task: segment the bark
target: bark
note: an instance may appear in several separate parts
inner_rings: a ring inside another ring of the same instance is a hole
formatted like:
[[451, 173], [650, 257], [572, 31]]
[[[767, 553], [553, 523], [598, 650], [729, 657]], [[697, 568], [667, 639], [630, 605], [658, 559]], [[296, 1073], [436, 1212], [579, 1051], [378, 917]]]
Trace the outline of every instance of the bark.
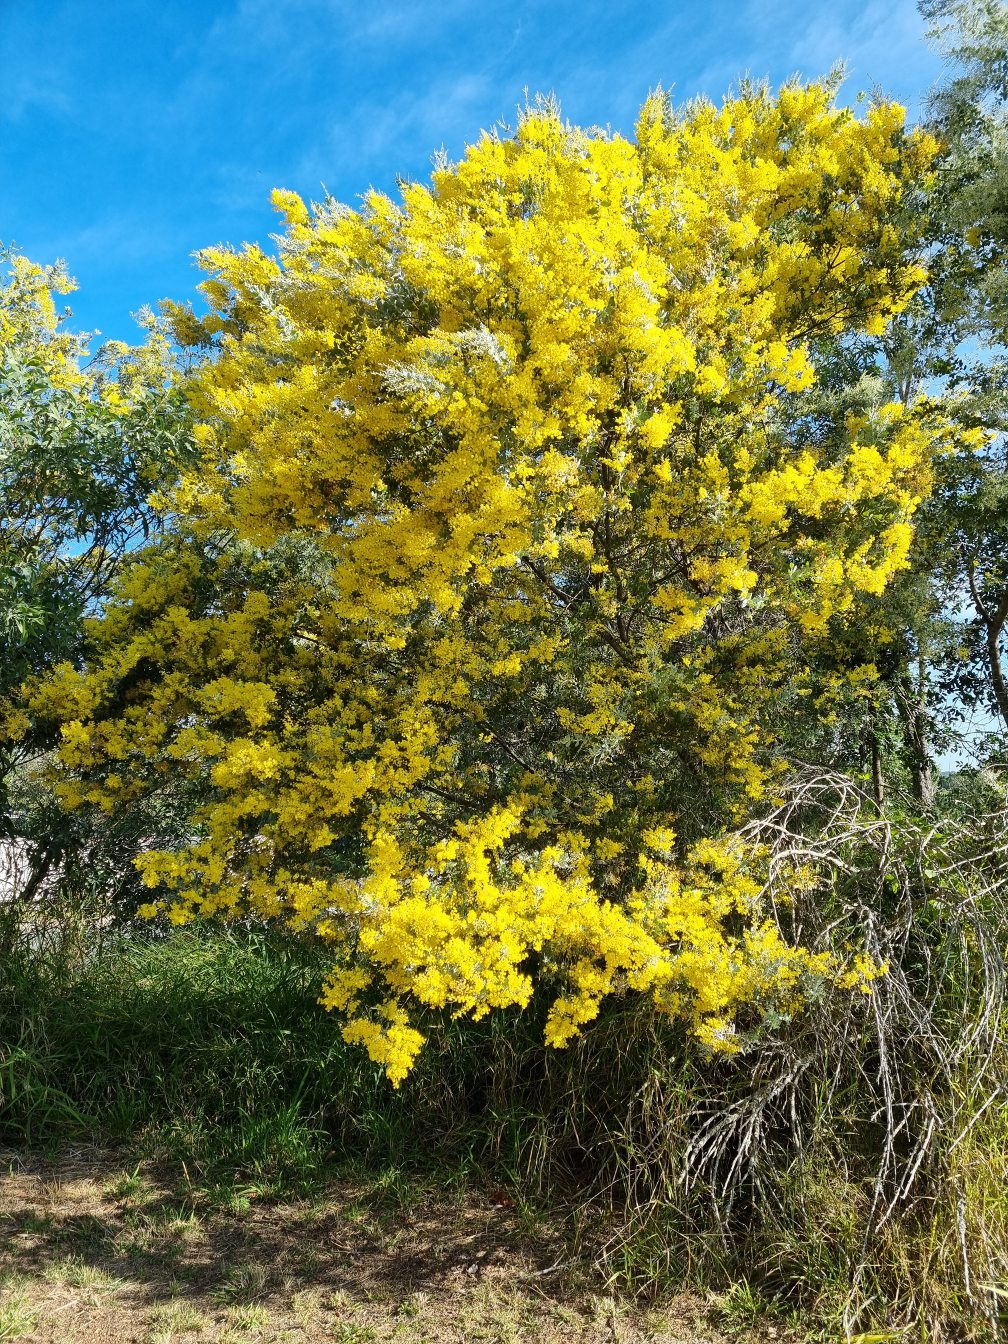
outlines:
[[1008, 688], [1001, 662], [999, 644], [999, 637], [1005, 622], [1003, 617], [999, 624], [986, 623], [987, 649], [990, 672], [996, 702], [1006, 728], [1008, 728]]
[[918, 657], [916, 687], [908, 671], [903, 673], [896, 684], [896, 697], [900, 715], [907, 760], [910, 769], [912, 793], [916, 802], [925, 810], [933, 807], [935, 796], [934, 768], [931, 755], [930, 724], [927, 701], [926, 664], [922, 652]]
[[1004, 592], [996, 607], [990, 608], [982, 599], [977, 585], [974, 566], [971, 561], [968, 570], [969, 585], [975, 608], [985, 628], [987, 659], [995, 701], [1004, 724], [1008, 729], [1008, 686], [1001, 661], [1000, 638], [1008, 619], [1008, 589]]
[[873, 731], [870, 738], [872, 785], [874, 798], [877, 808], [881, 811], [885, 798], [885, 791], [884, 778], [882, 770], [882, 755], [880, 743], [877, 733]]

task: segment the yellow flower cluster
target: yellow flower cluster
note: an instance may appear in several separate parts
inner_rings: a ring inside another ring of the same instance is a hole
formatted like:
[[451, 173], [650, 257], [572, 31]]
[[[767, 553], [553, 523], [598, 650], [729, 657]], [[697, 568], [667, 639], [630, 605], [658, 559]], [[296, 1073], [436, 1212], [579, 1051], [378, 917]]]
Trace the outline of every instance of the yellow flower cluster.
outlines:
[[168, 502], [177, 530], [137, 558], [94, 636], [101, 655], [86, 675], [67, 669], [37, 696], [36, 709], [63, 719], [67, 799], [101, 805], [177, 774], [203, 790], [197, 836], [187, 848], [144, 856], [143, 877], [158, 892], [144, 912], [176, 919], [247, 909], [326, 937], [336, 962], [322, 998], [397, 1083], [423, 1043], [423, 1008], [473, 1015], [526, 1004], [539, 984], [552, 989], [547, 1040], [564, 1046], [614, 993], [635, 992], [686, 1018], [710, 1048], [731, 1049], [740, 1005], [797, 1009], [809, 978], [872, 974], [786, 945], [762, 905], [758, 857], [739, 852], [729, 830], [780, 778], [767, 711], [802, 646], [826, 638], [860, 593], [876, 594], [906, 559], [915, 508], [928, 491], [936, 429], [921, 408], [888, 407], [849, 428], [845, 450], [797, 449], [780, 428], [781, 399], [799, 399], [815, 382], [814, 342], [845, 332], [881, 330], [923, 282], [901, 202], [926, 176], [935, 145], [903, 130], [902, 109], [880, 102], [861, 120], [814, 84], [675, 111], [659, 96], [643, 107], [635, 140], [574, 129], [548, 109], [530, 110], [512, 136], [489, 135], [396, 202], [373, 192], [359, 212], [276, 193], [287, 227], [276, 258], [255, 247], [204, 253], [211, 317], [176, 312], [178, 338], [217, 345], [191, 385], [202, 455]]

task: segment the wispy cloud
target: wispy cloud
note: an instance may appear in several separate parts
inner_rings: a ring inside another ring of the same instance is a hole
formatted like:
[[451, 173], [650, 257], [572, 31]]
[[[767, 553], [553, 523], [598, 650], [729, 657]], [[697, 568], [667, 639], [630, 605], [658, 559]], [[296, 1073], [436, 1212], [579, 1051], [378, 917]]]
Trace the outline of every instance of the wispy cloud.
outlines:
[[11, 122], [21, 121], [29, 112], [41, 112], [51, 115], [67, 116], [73, 111], [73, 100], [67, 88], [63, 74], [55, 67], [49, 69], [34, 67], [29, 71], [10, 76], [0, 103], [0, 120]]
[[394, 97], [362, 102], [330, 118], [317, 141], [300, 159], [294, 168], [297, 181], [331, 184], [335, 176], [347, 176], [359, 183], [361, 189], [387, 181], [398, 171], [409, 172], [409, 165], [417, 161], [417, 146], [423, 146], [424, 167], [438, 149], [448, 146], [460, 151], [465, 141], [475, 139], [484, 122], [485, 111], [495, 103], [495, 92], [487, 75], [474, 73], [439, 79], [421, 93], [402, 91]]
[[910, 104], [911, 115], [919, 115], [929, 86], [938, 77], [940, 62], [924, 43], [925, 26], [912, 0], [838, 0], [834, 5], [815, 10], [814, 22], [800, 22], [803, 7], [799, 0], [779, 0], [776, 6], [768, 6], [767, 0], [751, 0], [747, 7], [747, 21], [754, 31], [767, 28], [780, 35], [779, 62], [808, 79], [826, 74], [838, 61], [844, 62], [847, 77], [845, 87], [848, 97], [880, 88]]

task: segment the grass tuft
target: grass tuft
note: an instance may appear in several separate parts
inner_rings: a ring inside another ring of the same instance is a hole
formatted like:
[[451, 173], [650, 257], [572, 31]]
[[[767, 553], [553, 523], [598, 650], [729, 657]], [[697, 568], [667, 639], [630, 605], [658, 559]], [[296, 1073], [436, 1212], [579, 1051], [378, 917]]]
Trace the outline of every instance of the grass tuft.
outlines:
[[38, 1312], [32, 1307], [26, 1294], [10, 1282], [0, 1285], [0, 1341], [14, 1341], [22, 1338], [32, 1331], [38, 1318]]

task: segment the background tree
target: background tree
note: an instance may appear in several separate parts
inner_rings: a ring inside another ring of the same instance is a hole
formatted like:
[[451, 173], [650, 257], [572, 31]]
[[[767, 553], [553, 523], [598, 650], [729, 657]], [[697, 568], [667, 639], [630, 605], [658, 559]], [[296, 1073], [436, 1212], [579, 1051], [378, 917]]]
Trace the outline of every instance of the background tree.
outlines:
[[881, 335], [843, 333], [820, 353], [818, 387], [804, 410], [786, 402], [780, 413], [799, 435], [812, 431], [820, 441], [843, 432], [845, 419], [896, 398], [905, 406], [927, 393], [962, 430], [954, 450], [936, 458], [934, 487], [918, 514], [908, 565], [881, 594], [859, 597], [860, 614], [829, 649], [819, 670], [824, 688], [813, 704], [828, 707], [837, 660], [864, 677], [855, 698], [845, 689], [832, 716], [837, 730], [829, 733], [829, 714], [794, 715], [789, 730], [793, 746], [807, 757], [868, 774], [879, 806], [889, 785], [905, 791], [914, 806], [928, 810], [935, 802], [936, 753], [962, 743], [963, 720], [980, 721], [987, 729], [1008, 723], [1005, 685], [1008, 519], [1004, 440], [1006, 368], [1003, 352], [1005, 321], [1005, 71], [1008, 67], [1008, 9], [1001, 3], [943, 0], [921, 6], [952, 66], [952, 75], [932, 96], [929, 121], [942, 146], [933, 181], [904, 206], [923, 227], [920, 246], [929, 281]]
[[[898, 385], [940, 394], [945, 412], [971, 433], [960, 440], [961, 448], [936, 462], [936, 485], [918, 528], [919, 631], [926, 626], [931, 635], [917, 640], [920, 662], [931, 670], [918, 676], [919, 699], [945, 695], [945, 709], [983, 717], [1008, 729], [1006, 670], [1008, 655], [1008, 479], [1004, 434], [1008, 412], [1008, 364], [1003, 353], [1008, 323], [1008, 120], [1008, 7], [998, 0], [923, 0], [920, 11], [933, 22], [932, 37], [950, 60], [952, 76], [931, 95], [930, 126], [942, 143], [935, 189], [928, 200], [929, 284], [903, 317], [893, 325], [887, 341], [888, 369]], [[935, 713], [921, 710], [922, 720], [935, 721]]]
[[74, 287], [63, 266], [42, 267], [17, 254], [6, 253], [6, 279], [0, 287], [0, 713], [5, 731], [0, 752], [0, 834], [16, 845], [22, 896], [31, 897], [64, 854], [96, 856], [75, 821], [68, 819], [42, 784], [35, 767], [53, 744], [52, 735], [18, 709], [19, 690], [27, 679], [44, 675], [60, 662], [81, 667], [87, 640], [86, 618], [97, 616], [126, 553], [149, 539], [158, 519], [149, 497], [174, 478], [188, 442], [189, 415], [173, 377], [174, 363], [165, 335], [150, 323], [147, 344], [134, 348], [108, 341], [89, 359], [87, 337], [68, 328], [70, 313], [57, 305]]

